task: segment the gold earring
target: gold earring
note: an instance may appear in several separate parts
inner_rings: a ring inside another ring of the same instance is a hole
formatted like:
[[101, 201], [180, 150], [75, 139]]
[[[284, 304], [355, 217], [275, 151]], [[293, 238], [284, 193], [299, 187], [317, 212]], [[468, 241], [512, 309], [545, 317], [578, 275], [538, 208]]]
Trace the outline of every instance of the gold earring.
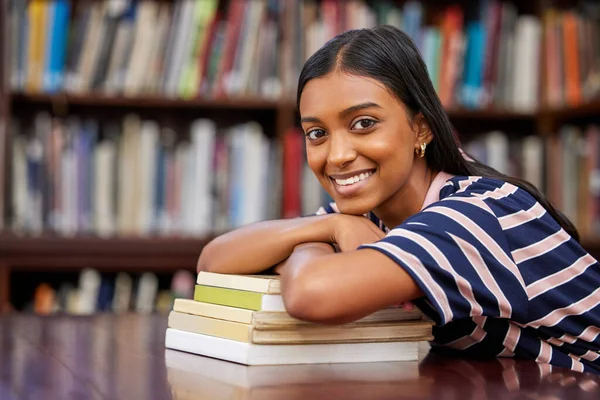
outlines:
[[415, 153], [420, 157], [422, 158], [424, 157], [427, 144], [424, 142], [420, 144], [420, 149], [415, 149]]

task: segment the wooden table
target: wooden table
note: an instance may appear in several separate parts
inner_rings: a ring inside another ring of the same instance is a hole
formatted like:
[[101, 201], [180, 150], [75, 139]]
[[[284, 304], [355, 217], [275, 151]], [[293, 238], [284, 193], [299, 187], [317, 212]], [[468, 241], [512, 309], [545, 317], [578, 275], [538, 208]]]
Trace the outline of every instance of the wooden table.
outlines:
[[434, 354], [424, 354], [419, 362], [250, 367], [164, 349], [165, 317], [128, 315], [121, 316], [103, 315], [90, 317], [14, 315], [0, 318], [0, 399], [267, 399], [345, 399], [446, 399], [450, 400], [513, 399], [550, 400], [563, 399], [600, 399], [600, 376], [581, 374], [528, 361], [503, 360], [479, 361], [450, 358]]

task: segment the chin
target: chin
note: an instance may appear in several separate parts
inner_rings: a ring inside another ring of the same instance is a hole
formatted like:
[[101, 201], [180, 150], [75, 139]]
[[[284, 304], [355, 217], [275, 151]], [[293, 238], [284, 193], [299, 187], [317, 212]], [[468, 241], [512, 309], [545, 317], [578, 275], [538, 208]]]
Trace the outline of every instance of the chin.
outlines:
[[338, 200], [334, 198], [334, 200], [341, 214], [356, 215], [358, 216], [366, 214], [374, 208], [369, 206], [364, 202], [359, 199], [351, 199], [353, 200], [344, 199]]

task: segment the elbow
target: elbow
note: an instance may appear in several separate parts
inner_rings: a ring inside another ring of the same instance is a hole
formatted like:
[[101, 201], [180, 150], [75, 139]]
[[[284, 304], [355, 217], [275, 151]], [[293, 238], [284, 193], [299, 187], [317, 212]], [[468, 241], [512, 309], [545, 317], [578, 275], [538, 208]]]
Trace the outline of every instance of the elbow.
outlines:
[[205, 245], [201, 252], [196, 265], [196, 269], [197, 273], [202, 271], [206, 272], [221, 273], [223, 272], [218, 262], [218, 257], [214, 256], [215, 251], [213, 242], [209, 242], [209, 243]]
[[285, 307], [288, 314], [294, 318], [309, 322], [324, 324], [336, 324], [344, 322], [340, 315], [335, 311], [334, 299], [328, 298], [332, 295], [323, 284], [314, 279], [308, 279], [296, 278], [282, 293]]

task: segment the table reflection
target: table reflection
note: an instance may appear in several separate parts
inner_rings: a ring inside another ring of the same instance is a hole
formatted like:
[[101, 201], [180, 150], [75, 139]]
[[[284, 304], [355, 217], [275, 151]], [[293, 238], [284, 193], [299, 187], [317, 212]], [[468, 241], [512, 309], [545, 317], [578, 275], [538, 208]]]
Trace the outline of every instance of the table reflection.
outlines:
[[483, 361], [447, 357], [433, 353], [424, 354], [419, 362], [397, 362], [317, 365], [259, 366], [247, 366], [172, 350], [165, 350], [167, 377], [174, 399], [208, 398], [213, 399], [329, 399], [333, 398], [348, 399], [454, 399], [458, 400], [515, 399], [549, 400], [566, 399], [600, 399], [600, 377], [590, 374], [583, 374], [524, 360], [502, 359]]

